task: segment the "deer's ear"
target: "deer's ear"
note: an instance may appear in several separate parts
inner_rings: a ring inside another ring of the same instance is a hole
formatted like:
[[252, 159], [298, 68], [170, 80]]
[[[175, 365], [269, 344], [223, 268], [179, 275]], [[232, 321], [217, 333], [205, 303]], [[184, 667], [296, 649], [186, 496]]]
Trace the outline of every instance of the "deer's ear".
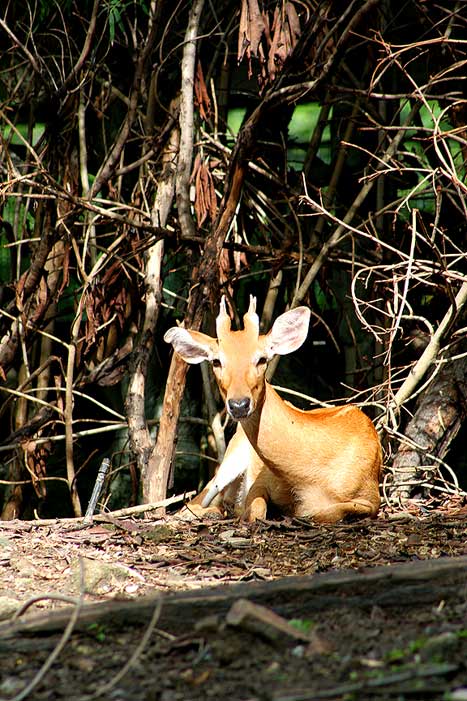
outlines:
[[266, 336], [266, 351], [269, 359], [276, 355], [282, 355], [290, 353], [298, 349], [304, 342], [307, 336], [311, 312], [307, 307], [298, 307], [284, 313], [276, 319], [271, 330]]
[[217, 344], [216, 340], [200, 332], [192, 331], [179, 327], [173, 327], [168, 330], [164, 336], [164, 340], [172, 345], [175, 351], [189, 364], [198, 364], [206, 360], [211, 361], [215, 355]]

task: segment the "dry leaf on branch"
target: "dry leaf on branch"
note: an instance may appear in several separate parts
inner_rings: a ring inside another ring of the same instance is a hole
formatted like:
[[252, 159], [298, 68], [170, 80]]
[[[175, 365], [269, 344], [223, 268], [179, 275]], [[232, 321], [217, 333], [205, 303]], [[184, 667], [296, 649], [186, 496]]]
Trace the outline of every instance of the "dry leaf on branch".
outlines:
[[208, 93], [201, 64], [198, 59], [194, 84], [194, 104], [198, 107], [200, 116], [202, 120], [207, 120], [211, 112], [211, 102]]
[[248, 64], [248, 77], [250, 78], [252, 74], [251, 59], [252, 56], [257, 57], [262, 49], [260, 45], [261, 40], [266, 28], [264, 17], [259, 8], [257, 0], [242, 0], [237, 56], [239, 64], [246, 53]]
[[209, 166], [209, 161], [204, 161], [198, 153], [195, 162], [191, 181], [195, 183], [195, 200], [194, 205], [198, 226], [202, 225], [208, 216], [213, 222], [217, 213], [217, 198], [215, 190], [213, 176]]
[[297, 12], [293, 3], [290, 2], [286, 4], [286, 16], [288, 28], [290, 45], [292, 50], [294, 49], [299, 37], [301, 33], [300, 22]]
[[252, 57], [258, 58], [260, 65], [260, 72], [258, 79], [261, 87], [274, 80], [278, 72], [282, 70], [285, 60], [293, 52], [301, 33], [300, 20], [294, 3], [289, 0], [282, 0], [281, 5], [276, 6], [271, 26], [269, 26], [269, 17], [266, 11], [261, 12], [257, 0], [242, 0], [238, 44], [238, 52], [237, 56], [239, 63], [246, 54], [248, 65], [248, 78], [252, 77]]
[[[229, 251], [228, 249], [224, 248], [221, 253], [219, 261], [219, 272], [221, 285], [224, 285], [230, 295], [233, 296], [234, 292], [232, 284], [233, 275], [238, 275], [243, 268], [248, 267], [248, 260], [245, 251]], [[234, 240], [240, 240], [240, 238], [234, 237]]]
[[285, 2], [280, 11], [277, 6], [275, 11], [271, 33], [273, 37], [268, 56], [268, 67], [269, 79], [273, 82], [277, 73], [281, 71], [287, 57], [291, 55], [300, 35], [300, 21], [294, 6], [292, 2]]
[[31, 476], [33, 487], [38, 497], [42, 499], [46, 497], [47, 493], [46, 484], [44, 479], [47, 475], [46, 465], [51, 452], [51, 443], [45, 443], [39, 444], [34, 440], [29, 440], [22, 443], [22, 447], [26, 457], [27, 468]]
[[[84, 353], [85, 355], [95, 350], [94, 346], [99, 337], [99, 341], [105, 338], [106, 354], [113, 352], [114, 340], [116, 329], [120, 332], [124, 329], [126, 321], [131, 313], [131, 303], [127, 288], [122, 283], [122, 274], [125, 270], [119, 260], [107, 268], [101, 279], [85, 292], [84, 303], [86, 315], [85, 332], [84, 338], [85, 342]], [[109, 336], [112, 336], [112, 343], [109, 343]]]

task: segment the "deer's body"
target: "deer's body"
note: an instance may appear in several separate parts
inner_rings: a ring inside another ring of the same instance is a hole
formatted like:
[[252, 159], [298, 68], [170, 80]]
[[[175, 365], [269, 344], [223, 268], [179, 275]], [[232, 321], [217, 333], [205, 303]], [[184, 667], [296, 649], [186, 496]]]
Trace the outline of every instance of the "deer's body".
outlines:
[[303, 343], [308, 330], [309, 310], [303, 307], [287, 312], [278, 318], [269, 334], [260, 337], [253, 299], [249, 311], [244, 317], [245, 327], [243, 331], [231, 331], [224, 301], [217, 322], [217, 340], [203, 334], [176, 328], [167, 331], [166, 338], [187, 362], [200, 362], [205, 359], [211, 360], [218, 383], [229, 413], [239, 425], [216, 475], [202, 492], [189, 505], [199, 514], [205, 509], [222, 511], [227, 503], [234, 502], [235, 512], [250, 521], [266, 517], [267, 504], [272, 501], [282, 512], [301, 517], [310, 516], [321, 522], [335, 522], [349, 515], [376, 516], [380, 504], [379, 481], [382, 460], [380, 442], [371, 420], [359, 409], [353, 405], [303, 411], [282, 400], [275, 390], [266, 382], [264, 375], [267, 363], [276, 353], [292, 352]]

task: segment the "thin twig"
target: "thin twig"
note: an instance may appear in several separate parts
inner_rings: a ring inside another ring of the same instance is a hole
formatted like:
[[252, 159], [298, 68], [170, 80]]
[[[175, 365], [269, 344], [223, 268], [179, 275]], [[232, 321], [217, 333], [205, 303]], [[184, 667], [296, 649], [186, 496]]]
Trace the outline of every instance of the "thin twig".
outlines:
[[[103, 514], [96, 514], [93, 518], [93, 522], [106, 522], [109, 516], [112, 519], [131, 516], [138, 516], [145, 513], [190, 500], [196, 493], [196, 491], [191, 491], [181, 495], [177, 495], [157, 502], [130, 507], [108, 512]], [[83, 524], [83, 517], [75, 517], [73, 518], [37, 519], [26, 522], [33, 526], [40, 526], [75, 525]]]
[[27, 698], [30, 694], [39, 684], [43, 679], [65, 647], [70, 638], [74, 628], [78, 620], [83, 604], [84, 595], [83, 574], [83, 568], [80, 560], [81, 573], [80, 576], [81, 583], [80, 588], [80, 594], [66, 627], [59, 641], [50, 655], [42, 666], [34, 676], [30, 683], [18, 694], [7, 701], [22, 701]]
[[117, 685], [139, 658], [149, 642], [160, 616], [162, 608], [162, 595], [157, 600], [149, 623], [140, 641], [131, 655], [120, 671], [107, 683], [98, 688], [95, 692], [88, 697], [86, 697], [86, 701], [106, 695]]

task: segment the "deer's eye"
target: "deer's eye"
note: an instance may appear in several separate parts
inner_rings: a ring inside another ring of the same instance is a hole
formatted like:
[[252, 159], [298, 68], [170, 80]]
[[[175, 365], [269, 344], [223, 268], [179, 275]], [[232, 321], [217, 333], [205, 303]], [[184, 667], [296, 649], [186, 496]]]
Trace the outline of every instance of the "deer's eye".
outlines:
[[212, 360], [212, 367], [216, 369], [220, 369], [222, 366], [221, 361], [217, 358], [216, 358]]
[[261, 367], [267, 364], [267, 358], [263, 356], [262, 356], [258, 359], [257, 363], [257, 367]]

